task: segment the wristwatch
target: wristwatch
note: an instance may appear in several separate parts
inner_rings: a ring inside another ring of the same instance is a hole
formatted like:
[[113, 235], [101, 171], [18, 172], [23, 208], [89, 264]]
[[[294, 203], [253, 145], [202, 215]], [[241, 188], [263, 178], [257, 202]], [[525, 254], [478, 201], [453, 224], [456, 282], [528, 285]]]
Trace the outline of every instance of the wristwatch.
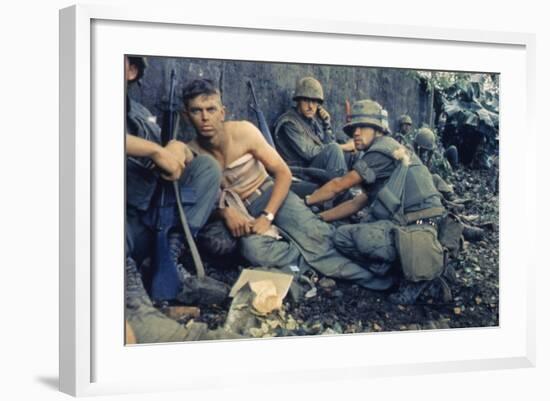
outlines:
[[274, 218], [274, 214], [269, 212], [265, 210], [264, 210], [260, 213], [263, 215], [264, 215], [269, 222], [273, 222]]

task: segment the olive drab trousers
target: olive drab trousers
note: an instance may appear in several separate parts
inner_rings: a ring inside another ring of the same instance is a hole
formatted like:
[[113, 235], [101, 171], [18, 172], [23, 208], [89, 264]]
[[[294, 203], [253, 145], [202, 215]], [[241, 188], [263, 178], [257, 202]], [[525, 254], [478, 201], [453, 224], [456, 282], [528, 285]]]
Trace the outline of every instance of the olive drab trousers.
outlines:
[[[271, 237], [258, 235], [251, 235], [240, 239], [240, 247], [242, 255], [255, 266], [272, 266], [282, 268], [292, 265], [296, 265], [302, 270], [312, 268], [323, 275], [340, 279], [351, 280], [366, 288], [377, 290], [383, 290], [389, 288], [393, 283], [391, 279], [373, 274], [370, 270], [342, 255], [335, 247], [332, 239], [335, 228], [323, 221], [309, 209], [297, 195], [290, 191], [275, 217], [274, 223], [280, 230], [284, 240], [277, 240]], [[266, 205], [271, 196], [271, 187], [247, 208], [252, 216], [259, 216]]]

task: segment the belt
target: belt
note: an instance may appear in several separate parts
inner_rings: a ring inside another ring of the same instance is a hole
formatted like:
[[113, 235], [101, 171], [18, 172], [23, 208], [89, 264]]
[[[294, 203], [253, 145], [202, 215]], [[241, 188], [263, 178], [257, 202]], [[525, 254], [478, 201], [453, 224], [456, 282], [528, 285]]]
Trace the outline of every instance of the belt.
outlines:
[[405, 214], [405, 220], [407, 224], [413, 224], [417, 222], [415, 221], [422, 220], [426, 220], [430, 218], [436, 218], [440, 217], [445, 213], [445, 209], [442, 207], [433, 207], [431, 208], [425, 209], [415, 212]]
[[434, 227], [437, 231], [440, 220], [440, 217], [431, 217], [433, 218], [429, 218], [419, 219], [415, 221], [410, 223], [410, 224], [421, 225], [429, 225], [433, 227]]
[[270, 188], [275, 184], [271, 178], [267, 178], [262, 184], [261, 186], [257, 188], [254, 192], [245, 199], [244, 198], [243, 203], [247, 206], [249, 206]]

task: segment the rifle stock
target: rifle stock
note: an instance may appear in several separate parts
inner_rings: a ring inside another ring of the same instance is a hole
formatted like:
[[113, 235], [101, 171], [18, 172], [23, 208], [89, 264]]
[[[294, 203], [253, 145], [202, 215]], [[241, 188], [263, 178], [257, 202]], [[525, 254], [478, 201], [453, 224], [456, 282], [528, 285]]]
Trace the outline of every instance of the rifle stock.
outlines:
[[[153, 274], [151, 288], [151, 297], [157, 301], [174, 300], [182, 289], [176, 263], [171, 253], [168, 235], [171, 229], [176, 226], [174, 204], [176, 204], [181, 224], [195, 264], [198, 278], [201, 279], [205, 277], [205, 271], [181, 204], [179, 181], [171, 182], [161, 181], [157, 201], [154, 227], [156, 232], [156, 239], [154, 263], [155, 270]], [[163, 146], [176, 137], [177, 118], [175, 101], [175, 70], [171, 71], [169, 96], [165, 122], [161, 136]], [[172, 190], [175, 196], [170, 195]], [[176, 120], [173, 119], [176, 114]]]

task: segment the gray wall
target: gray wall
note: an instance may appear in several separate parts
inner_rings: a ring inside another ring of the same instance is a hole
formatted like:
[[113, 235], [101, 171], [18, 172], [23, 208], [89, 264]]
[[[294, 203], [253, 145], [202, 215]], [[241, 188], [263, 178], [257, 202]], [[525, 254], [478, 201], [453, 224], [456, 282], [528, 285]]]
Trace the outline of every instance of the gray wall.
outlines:
[[[154, 114], [161, 118], [161, 103], [167, 97], [171, 69], [176, 69], [178, 102], [181, 102], [181, 89], [190, 81], [199, 77], [211, 79], [218, 83], [223, 71], [223, 100], [226, 107], [228, 119], [245, 119], [257, 124], [254, 113], [249, 107], [251, 96], [246, 83], [248, 79], [252, 79], [260, 106], [265, 115], [270, 128], [278, 115], [293, 104], [292, 97], [296, 80], [305, 76], [313, 76], [322, 83], [325, 94], [325, 106], [332, 115], [333, 127], [337, 133], [345, 123], [345, 99], [352, 101], [368, 98], [376, 100], [388, 111], [392, 130], [396, 129], [396, 121], [400, 114], [407, 113], [412, 117], [415, 126], [428, 121], [430, 114], [430, 96], [415, 78], [412, 71], [400, 69], [356, 67], [341, 66], [211, 60], [161, 57], [148, 57], [149, 66], [140, 85], [133, 85], [130, 89], [130, 95], [150, 109]], [[188, 139], [191, 129], [182, 122], [182, 131], [188, 133], [183, 136]]]

